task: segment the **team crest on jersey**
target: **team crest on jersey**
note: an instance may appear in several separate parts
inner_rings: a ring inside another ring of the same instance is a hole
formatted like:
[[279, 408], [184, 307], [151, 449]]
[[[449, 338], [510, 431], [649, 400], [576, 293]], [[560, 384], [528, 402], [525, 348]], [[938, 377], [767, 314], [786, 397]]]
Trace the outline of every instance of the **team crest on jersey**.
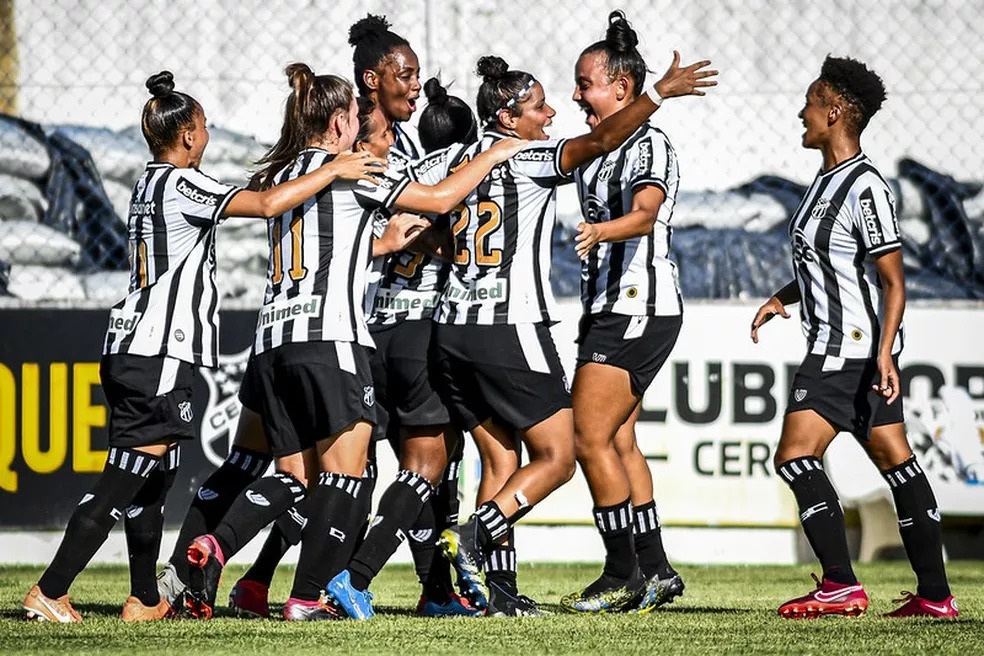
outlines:
[[599, 170], [597, 176], [598, 181], [602, 182], [606, 182], [610, 180], [616, 167], [616, 161], [612, 160], [606, 160]]
[[194, 417], [191, 401], [182, 401], [177, 404], [180, 418], [186, 423], [190, 423]]
[[208, 461], [215, 466], [221, 465], [230, 450], [242, 407], [237, 395], [245, 372], [251, 349], [247, 348], [241, 352], [229, 355], [219, 353], [217, 369], [204, 368], [200, 370], [206, 383], [208, 397], [200, 428], [201, 449]]
[[806, 389], [799, 388], [794, 390], [794, 398], [796, 402], [801, 402], [806, 397], [807, 393]]
[[830, 200], [826, 198], [822, 197], [818, 199], [811, 212], [811, 218], [815, 220], [821, 219], [825, 214], [830, 204]]
[[374, 389], [373, 385], [368, 385], [363, 387], [364, 394], [363, 399], [363, 403], [368, 407], [373, 407], [375, 402]]

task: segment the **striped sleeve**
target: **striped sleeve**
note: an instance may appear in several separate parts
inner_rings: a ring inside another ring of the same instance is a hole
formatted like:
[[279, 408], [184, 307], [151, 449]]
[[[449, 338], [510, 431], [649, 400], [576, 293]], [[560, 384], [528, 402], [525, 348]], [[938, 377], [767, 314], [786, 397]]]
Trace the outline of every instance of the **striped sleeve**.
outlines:
[[361, 206], [367, 209], [389, 209], [395, 204], [396, 200], [411, 181], [405, 171], [399, 171], [390, 166], [386, 171], [378, 176], [378, 184], [374, 184], [361, 180], [354, 184], [353, 190]]
[[871, 255], [878, 256], [899, 249], [901, 245], [894, 200], [888, 187], [878, 179], [869, 179], [870, 183], [861, 187], [857, 199], [852, 218], [866, 248]]
[[669, 194], [669, 179], [672, 162], [668, 143], [658, 133], [651, 131], [643, 137], [632, 144], [627, 155], [626, 169], [628, 173], [627, 187], [634, 192], [643, 186], [654, 185], [662, 189], [665, 194]]
[[174, 184], [176, 208], [190, 223], [199, 225], [218, 224], [223, 220], [223, 213], [229, 202], [242, 189], [218, 181], [196, 169], [180, 169]]
[[513, 170], [529, 178], [537, 184], [544, 187], [555, 186], [572, 180], [572, 172], [564, 172], [561, 168], [561, 155], [566, 139], [552, 140], [536, 141], [522, 150], [511, 158], [510, 163]]

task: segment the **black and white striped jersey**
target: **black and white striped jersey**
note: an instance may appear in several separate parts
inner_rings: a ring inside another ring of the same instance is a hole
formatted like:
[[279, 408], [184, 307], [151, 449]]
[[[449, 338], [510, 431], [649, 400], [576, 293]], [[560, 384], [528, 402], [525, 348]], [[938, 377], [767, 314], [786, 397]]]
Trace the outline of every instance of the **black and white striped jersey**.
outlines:
[[[367, 289], [365, 310], [370, 327], [387, 327], [402, 321], [431, 319], [446, 282], [449, 266], [447, 262], [408, 249], [397, 253], [374, 258], [369, 275], [370, 281]], [[396, 141], [390, 149], [388, 157], [390, 168], [402, 170], [411, 165], [422, 151], [400, 124], [393, 124]], [[380, 211], [373, 216], [373, 230], [375, 238], [382, 235], [390, 216], [388, 212]]]
[[218, 351], [219, 297], [215, 284], [215, 227], [223, 218], [223, 211], [239, 189], [219, 182], [193, 168], [179, 168], [167, 163], [149, 163], [133, 188], [128, 217], [130, 280], [128, 295], [112, 308], [103, 353], [170, 357], [204, 367], [216, 367]]
[[682, 299], [679, 288], [676, 266], [669, 258], [672, 229], [670, 224], [679, 184], [678, 161], [674, 150], [662, 131], [646, 122], [619, 148], [578, 168], [574, 174], [585, 223], [601, 223], [620, 218], [631, 211], [634, 193], [647, 185], [655, 185], [664, 191], [665, 198], [658, 212], [651, 234], [619, 242], [600, 242], [582, 263], [581, 280], [581, 299], [585, 314], [604, 312], [636, 316], [679, 315], [682, 311]]
[[[860, 153], [826, 172], [819, 172], [789, 223], [788, 232], [792, 245], [793, 266], [801, 297], [800, 312], [803, 329], [808, 339], [809, 353], [844, 359], [871, 358], [877, 356], [883, 312], [880, 285], [872, 259], [900, 248], [900, 237], [893, 195], [884, 179], [866, 156]], [[893, 354], [902, 350], [902, 329], [893, 344]]]
[[408, 162], [420, 159], [425, 154], [419, 142], [419, 137], [415, 127], [407, 123], [393, 122], [394, 143], [391, 147], [391, 153], [405, 158]]
[[[494, 169], [451, 215], [455, 252], [448, 280], [435, 319], [440, 323], [483, 325], [552, 322], [557, 311], [549, 281], [551, 262], [551, 238], [556, 216], [556, 187], [571, 180], [571, 176], [560, 170], [560, 156], [565, 140], [536, 141]], [[478, 142], [437, 152], [411, 167], [411, 176], [426, 184], [444, 177], [506, 136], [495, 132], [486, 132]]]
[[[270, 220], [268, 232], [270, 250], [264, 303], [260, 310], [254, 343], [254, 353], [258, 354], [286, 344], [323, 341], [354, 342], [371, 347], [373, 343], [367, 329], [363, 308], [367, 270], [371, 254], [371, 215], [375, 209], [390, 207], [409, 182], [406, 176], [388, 169], [377, 186], [361, 182], [337, 181], [289, 212]], [[335, 157], [323, 149], [310, 148], [301, 152], [294, 162], [275, 175], [275, 184], [281, 184], [314, 170]]]

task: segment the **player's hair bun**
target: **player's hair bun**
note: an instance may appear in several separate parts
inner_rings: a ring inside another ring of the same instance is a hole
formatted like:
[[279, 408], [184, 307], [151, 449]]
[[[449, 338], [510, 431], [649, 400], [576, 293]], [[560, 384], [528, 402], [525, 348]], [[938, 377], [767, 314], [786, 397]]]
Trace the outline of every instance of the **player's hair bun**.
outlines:
[[162, 71], [148, 78], [145, 84], [147, 88], [154, 97], [160, 98], [165, 97], [172, 93], [175, 87], [172, 73], [168, 71]]
[[624, 13], [620, 10], [615, 10], [610, 13], [608, 19], [609, 23], [606, 33], [605, 42], [608, 47], [617, 52], [628, 52], [635, 48], [639, 42], [638, 36], [629, 23]]
[[446, 103], [448, 99], [448, 94], [446, 89], [437, 77], [432, 77], [425, 82], [424, 87], [424, 92], [429, 104], [438, 105]]
[[359, 20], [350, 27], [348, 42], [353, 48], [366, 41], [376, 39], [388, 31], [390, 24], [383, 16], [367, 14], [367, 16]]
[[314, 74], [310, 67], [304, 63], [299, 62], [288, 65], [284, 70], [291, 88], [297, 91], [307, 86], [314, 79]]
[[509, 69], [507, 62], [500, 57], [492, 55], [480, 57], [477, 63], [477, 73], [482, 77], [484, 81], [493, 82], [498, 80], [505, 76]]

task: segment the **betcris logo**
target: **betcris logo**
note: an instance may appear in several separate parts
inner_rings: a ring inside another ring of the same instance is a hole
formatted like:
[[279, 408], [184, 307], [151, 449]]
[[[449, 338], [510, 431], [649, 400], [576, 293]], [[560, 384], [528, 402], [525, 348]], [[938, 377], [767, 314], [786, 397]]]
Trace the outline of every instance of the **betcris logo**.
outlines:
[[874, 202], [871, 190], [869, 189], [861, 193], [859, 200], [859, 204], [863, 226], [865, 231], [872, 246], [879, 246], [883, 241], [883, 237], [879, 220], [875, 209]]
[[217, 205], [219, 197], [212, 193], [201, 189], [182, 177], [178, 182], [176, 187], [177, 191], [192, 201], [209, 207], [213, 207]]
[[541, 162], [553, 162], [555, 157], [555, 153], [554, 149], [532, 148], [520, 152], [512, 158], [516, 161]]
[[636, 173], [640, 173], [649, 171], [652, 165], [652, 144], [650, 140], [646, 139], [638, 143], [638, 154], [634, 170]]

